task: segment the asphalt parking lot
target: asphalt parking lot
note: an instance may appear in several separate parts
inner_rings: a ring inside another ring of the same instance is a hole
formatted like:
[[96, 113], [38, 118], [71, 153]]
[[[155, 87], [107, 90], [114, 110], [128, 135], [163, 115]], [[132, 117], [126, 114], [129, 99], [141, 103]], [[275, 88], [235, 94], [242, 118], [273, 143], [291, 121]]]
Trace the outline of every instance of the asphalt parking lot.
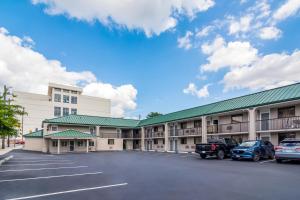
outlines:
[[300, 165], [293, 163], [278, 164], [273, 161], [263, 161], [256, 163], [245, 161], [232, 161], [228, 159], [222, 161], [211, 159], [203, 160], [194, 154], [181, 154], [150, 152], [102, 152], [82, 154], [49, 155], [38, 153], [27, 152], [20, 150], [15, 150], [9, 154], [15, 156], [0, 167], [0, 199], [7, 199], [90, 199], [121, 200], [130, 199], [148, 200], [159, 199], [170, 199], [174, 200], [185, 199], [204, 199], [208, 200], [225, 199], [237, 200], [258, 199], [298, 199], [300, 194]]

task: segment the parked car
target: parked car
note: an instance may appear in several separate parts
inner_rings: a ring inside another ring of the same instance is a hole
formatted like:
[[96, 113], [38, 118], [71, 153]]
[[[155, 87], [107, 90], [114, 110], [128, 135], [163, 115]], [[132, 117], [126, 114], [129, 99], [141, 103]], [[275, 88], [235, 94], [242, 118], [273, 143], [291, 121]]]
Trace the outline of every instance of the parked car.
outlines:
[[274, 148], [274, 147], [272, 143], [268, 141], [258, 140], [252, 140], [250, 141], [246, 141], [242, 143], [238, 146], [233, 149], [232, 152], [232, 160], [246, 159], [250, 159], [256, 162], [257, 161], [259, 161], [261, 159], [274, 159], [274, 153], [275, 155]]
[[279, 144], [280, 145], [275, 147], [275, 158], [278, 163], [280, 163], [284, 160], [300, 160], [300, 139], [285, 139]]
[[23, 140], [17, 140], [16, 139], [15, 144], [25, 144], [25, 141]]
[[196, 147], [195, 152], [199, 154], [200, 154], [201, 158], [204, 159], [208, 156], [215, 156], [219, 159], [223, 159], [227, 156], [230, 157], [231, 153], [231, 149], [232, 149], [238, 145], [238, 144], [236, 141], [236, 140], [229, 138], [225, 138], [221, 139], [210, 139], [207, 144], [196, 144]]

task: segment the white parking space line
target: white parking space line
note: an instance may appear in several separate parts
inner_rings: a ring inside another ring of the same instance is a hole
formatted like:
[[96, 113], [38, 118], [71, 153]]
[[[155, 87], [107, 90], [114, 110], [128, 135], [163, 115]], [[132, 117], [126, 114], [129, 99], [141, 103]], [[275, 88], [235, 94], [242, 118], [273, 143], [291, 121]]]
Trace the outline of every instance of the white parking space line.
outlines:
[[70, 162], [70, 160], [41, 160], [27, 161], [21, 160], [23, 161], [15, 161], [13, 158], [12, 160], [7, 162], [12, 163], [31, 163], [46, 162], [54, 162], [52, 161], [59, 162]]
[[[45, 160], [45, 158], [35, 158], [37, 157], [33, 158], [22, 158], [14, 157], [15, 160]], [[51, 159], [54, 160], [58, 160], [56, 159]]]
[[261, 164], [270, 162], [274, 162], [276, 160], [268, 160], [259, 162]]
[[66, 164], [66, 165], [70, 164], [74, 164], [74, 162], [65, 163], [63, 162], [57, 162], [59, 163], [55, 162], [57, 163], [39, 163], [25, 164], [10, 164], [2, 165], [2, 167], [9, 166], [22, 166], [26, 165], [35, 166], [50, 165], [62, 164]]
[[103, 186], [93, 187], [88, 188], [84, 188], [72, 190], [63, 191], [59, 192], [49, 193], [37, 195], [22, 197], [7, 199], [5, 200], [14, 200], [31, 199], [40, 197], [51, 196], [62, 194], [78, 192], [85, 191], [101, 189], [115, 187], [119, 187], [124, 186], [129, 184], [127, 183], [121, 183], [119, 184], [107, 185]]
[[5, 182], [23, 181], [28, 180], [44, 179], [58, 178], [63, 177], [83, 176], [86, 175], [93, 175], [100, 174], [103, 172], [93, 172], [89, 173], [85, 173], [75, 174], [59, 175], [54, 176], [38, 177], [27, 178], [19, 179], [12, 179], [0, 180], [0, 183]]
[[178, 156], [184, 158], [189, 157], [195, 157], [197, 156], [193, 155], [187, 154], [189, 155], [180, 155]]
[[39, 168], [33, 169], [35, 168], [31, 169], [33, 168], [29, 169], [19, 169], [5, 170], [1, 170], [0, 173], [5, 172], [12, 172], [27, 171], [36, 171], [45, 170], [49, 170], [64, 169], [69, 169], [82, 168], [89, 167], [87, 166], [76, 166], [72, 167], [62, 167], [46, 168]]

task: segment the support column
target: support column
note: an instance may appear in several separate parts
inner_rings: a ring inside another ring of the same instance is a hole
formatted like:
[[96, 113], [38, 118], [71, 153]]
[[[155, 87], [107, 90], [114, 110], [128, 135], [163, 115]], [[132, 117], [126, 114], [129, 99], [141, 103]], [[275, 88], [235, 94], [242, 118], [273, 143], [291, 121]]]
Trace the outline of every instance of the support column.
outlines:
[[100, 134], [100, 126], [96, 126], [95, 129], [96, 127], [96, 136], [98, 136], [99, 138]]
[[165, 152], [169, 151], [169, 128], [168, 123], [165, 123], [164, 128], [164, 138], [165, 142], [164, 147], [164, 151], [167, 151]]
[[57, 154], [60, 154], [60, 139], [58, 139], [57, 150]]
[[249, 140], [256, 140], [256, 108], [250, 108], [252, 109], [248, 109], [249, 119]]
[[202, 122], [202, 143], [207, 143], [207, 117], [206, 116], [202, 116], [201, 120]]
[[98, 139], [100, 136], [100, 126], [96, 126], [96, 134], [95, 147], [96, 152], [97, 151], [99, 147], [97, 147], [101, 144], [98, 143]]
[[143, 127], [141, 127], [141, 150], [144, 151], [145, 151], [145, 128]]
[[86, 151], [88, 154], [89, 150], [89, 140], [87, 138], [86, 143]]

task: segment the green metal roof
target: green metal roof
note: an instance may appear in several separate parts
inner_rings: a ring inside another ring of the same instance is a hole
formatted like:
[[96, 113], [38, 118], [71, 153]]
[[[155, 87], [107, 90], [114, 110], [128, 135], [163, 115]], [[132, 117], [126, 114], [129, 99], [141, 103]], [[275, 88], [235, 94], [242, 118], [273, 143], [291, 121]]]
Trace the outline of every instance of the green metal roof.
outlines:
[[52, 138], [79, 138], [77, 139], [84, 138], [92, 138], [96, 136], [89, 134], [74, 130], [70, 129], [71, 130], [67, 130], [59, 132], [54, 133], [47, 135], [45, 135], [45, 137]]
[[243, 96], [222, 101], [189, 109], [184, 110], [163, 115], [143, 120], [139, 124], [139, 126], [144, 126], [163, 123], [177, 120], [195, 117], [215, 114], [225, 112], [243, 109], [260, 106], [277, 103], [295, 100], [300, 100], [300, 83], [290, 85], [281, 87], [263, 91]]
[[101, 117], [97, 116], [79, 115], [70, 115], [68, 116], [51, 119], [44, 120], [45, 123], [52, 123], [67, 124], [71, 124], [90, 125], [94, 125], [112, 127], [133, 128], [137, 126], [139, 122], [139, 120], [127, 119], [119, 118]]
[[24, 135], [25, 138], [42, 138], [43, 136], [43, 130], [37, 130], [39, 131], [32, 132]]
[[231, 111], [245, 109], [253, 107], [263, 106], [265, 105], [284, 102], [300, 99], [300, 83], [290, 85], [281, 87], [263, 91], [247, 95], [226, 100], [209, 104], [196, 107], [167, 114], [139, 121], [139, 120], [116, 118], [103, 117], [80, 115], [71, 115], [52, 119], [44, 120], [44, 122], [49, 123], [72, 124], [91, 125], [95, 125], [111, 127], [130, 128], [159, 124], [165, 123], [167, 122], [185, 119], [209, 115]]

